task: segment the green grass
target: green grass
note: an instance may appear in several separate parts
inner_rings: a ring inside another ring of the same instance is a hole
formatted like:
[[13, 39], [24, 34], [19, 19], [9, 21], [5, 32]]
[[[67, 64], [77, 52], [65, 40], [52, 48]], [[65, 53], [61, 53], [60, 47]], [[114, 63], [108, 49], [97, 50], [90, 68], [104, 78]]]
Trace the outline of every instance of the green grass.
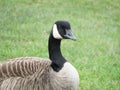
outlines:
[[65, 57], [76, 67], [79, 73], [80, 77], [80, 83], [79, 90], [120, 90], [120, 1], [118, 0], [61, 0], [56, 0], [52, 1], [44, 0], [0, 0], [0, 62], [11, 58], [27, 56], [33, 56], [45, 58], [48, 58], [47, 42], [51, 28], [53, 24], [56, 20], [68, 20], [71, 24], [74, 33], [78, 40], [75, 42], [68, 40], [63, 40], [62, 45], [62, 52]]

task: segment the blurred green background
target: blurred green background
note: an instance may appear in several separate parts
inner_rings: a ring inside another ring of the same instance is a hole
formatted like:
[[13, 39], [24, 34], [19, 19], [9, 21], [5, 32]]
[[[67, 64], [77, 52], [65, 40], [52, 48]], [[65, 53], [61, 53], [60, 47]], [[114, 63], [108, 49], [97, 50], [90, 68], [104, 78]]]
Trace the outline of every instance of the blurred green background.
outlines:
[[68, 60], [70, 62], [76, 67], [79, 73], [80, 77], [80, 83], [79, 90], [120, 90], [120, 0], [53, 0], [0, 0], [0, 61], [4, 61], [11, 58], [30, 56], [48, 58], [48, 48], [47, 50], [48, 43], [48, 39], [52, 26], [56, 20], [65, 20], [70, 21], [73, 32], [77, 38], [76, 42], [68, 40], [63, 40], [61, 48], [63, 54]]

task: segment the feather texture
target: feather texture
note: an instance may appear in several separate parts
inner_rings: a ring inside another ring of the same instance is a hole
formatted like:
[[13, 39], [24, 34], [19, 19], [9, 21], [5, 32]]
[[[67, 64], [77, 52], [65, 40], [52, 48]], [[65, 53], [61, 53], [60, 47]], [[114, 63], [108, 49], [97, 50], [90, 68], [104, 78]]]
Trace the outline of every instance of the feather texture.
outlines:
[[38, 58], [24, 57], [26, 58], [18, 58], [10, 60], [6, 62], [1, 63], [0, 66], [0, 90], [77, 90], [77, 88], [73, 88], [72, 83], [71, 85], [72, 80], [68, 79], [70, 78], [68, 77], [64, 74], [68, 72], [64, 70], [63, 72], [62, 70], [59, 72], [54, 72], [52, 68], [51, 67], [51, 61], [49, 60]]

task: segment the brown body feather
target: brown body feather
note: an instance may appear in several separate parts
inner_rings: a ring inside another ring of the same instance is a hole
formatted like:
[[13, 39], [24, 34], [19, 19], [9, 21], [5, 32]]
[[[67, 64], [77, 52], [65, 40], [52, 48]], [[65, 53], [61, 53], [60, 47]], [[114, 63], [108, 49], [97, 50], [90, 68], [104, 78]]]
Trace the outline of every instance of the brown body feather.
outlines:
[[50, 65], [51, 65], [51, 62], [52, 61], [39, 58], [28, 57], [24, 58], [17, 58], [13, 60], [10, 60], [6, 62], [1, 63], [0, 66], [0, 90], [75, 90], [70, 83], [71, 83], [68, 76], [68, 78], [64, 75], [62, 75], [66, 73], [57, 73], [53, 71]]

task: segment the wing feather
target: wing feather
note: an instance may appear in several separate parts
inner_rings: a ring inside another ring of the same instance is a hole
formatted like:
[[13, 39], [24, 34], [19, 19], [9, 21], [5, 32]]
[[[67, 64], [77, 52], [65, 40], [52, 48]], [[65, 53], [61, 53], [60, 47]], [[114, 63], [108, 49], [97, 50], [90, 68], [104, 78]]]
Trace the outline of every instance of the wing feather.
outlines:
[[37, 71], [39, 70], [37, 69], [41, 69], [39, 71], [43, 69], [44, 67], [44, 63], [47, 67], [48, 62], [50, 66], [51, 61], [50, 60], [46, 60], [41, 58], [31, 57], [25, 57], [23, 58], [18, 58], [12, 59], [2, 63], [0, 63], [0, 78], [4, 78], [15, 77], [24, 77], [32, 75]]

